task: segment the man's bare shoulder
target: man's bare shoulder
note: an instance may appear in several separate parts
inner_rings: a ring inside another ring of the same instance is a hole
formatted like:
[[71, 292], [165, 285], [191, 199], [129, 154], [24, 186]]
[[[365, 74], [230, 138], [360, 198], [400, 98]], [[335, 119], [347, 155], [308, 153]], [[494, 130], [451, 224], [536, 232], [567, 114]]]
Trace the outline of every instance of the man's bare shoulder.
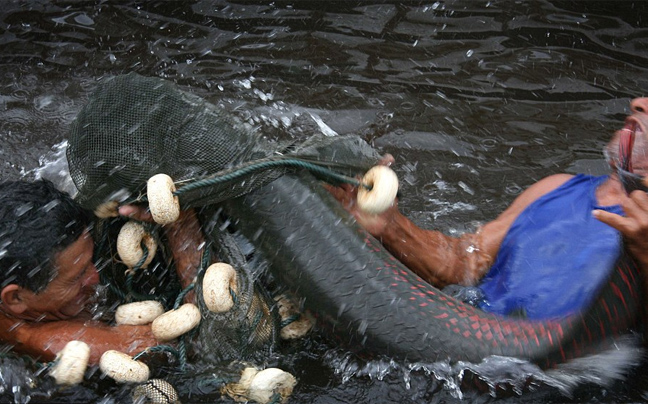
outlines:
[[535, 197], [534, 200], [556, 189], [565, 183], [569, 180], [574, 177], [574, 175], [568, 174], [556, 174], [544, 178], [540, 180], [528, 188], [523, 194], [527, 194], [528, 193], [530, 197]]
[[493, 259], [497, 254], [501, 243], [515, 219], [532, 203], [539, 198], [559, 187], [573, 177], [573, 175], [565, 174], [557, 174], [542, 179], [532, 185], [519, 195], [507, 209], [503, 212], [494, 220], [487, 223], [482, 227], [480, 235], [480, 245], [486, 264], [480, 265], [485, 271], [493, 263]]
[[556, 189], [575, 176], [568, 174], [556, 174], [543, 178], [529, 187], [516, 198], [513, 202], [494, 222], [498, 223], [502, 223], [506, 229], [518, 215], [532, 203], [544, 195]]

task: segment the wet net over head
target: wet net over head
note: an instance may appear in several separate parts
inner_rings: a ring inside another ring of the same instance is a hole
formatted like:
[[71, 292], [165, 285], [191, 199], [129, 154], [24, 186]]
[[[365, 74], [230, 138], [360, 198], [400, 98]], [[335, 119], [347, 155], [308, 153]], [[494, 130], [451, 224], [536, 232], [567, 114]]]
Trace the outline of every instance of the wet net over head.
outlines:
[[[123, 200], [137, 196], [145, 191], [147, 179], [160, 172], [169, 175], [176, 183], [183, 206], [201, 206], [240, 196], [272, 181], [300, 163], [335, 169], [339, 174], [352, 175], [365, 172], [378, 158], [376, 152], [357, 136], [324, 137], [315, 136], [300, 144], [271, 143], [262, 138], [260, 134], [212, 104], [161, 79], [145, 77], [133, 73], [106, 79], [100, 84], [71, 126], [67, 155], [71, 175], [79, 193], [77, 201], [92, 211], [108, 200]], [[219, 179], [194, 188], [190, 191], [182, 190], [183, 185], [215, 177]]]

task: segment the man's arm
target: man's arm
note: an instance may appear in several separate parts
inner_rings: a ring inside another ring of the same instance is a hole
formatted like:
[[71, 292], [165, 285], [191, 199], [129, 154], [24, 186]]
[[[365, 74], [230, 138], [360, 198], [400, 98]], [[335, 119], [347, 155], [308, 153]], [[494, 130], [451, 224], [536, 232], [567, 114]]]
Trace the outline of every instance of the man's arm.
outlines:
[[[170, 249], [175, 263], [176, 270], [183, 288], [185, 288], [194, 281], [201, 263], [203, 248], [205, 248], [205, 239], [202, 232], [199, 221], [193, 209], [181, 211], [180, 216], [177, 221], [164, 226], [169, 249]], [[133, 205], [127, 205], [119, 208], [120, 215], [142, 221], [153, 222], [150, 212], [145, 208]]]
[[397, 200], [387, 211], [380, 215], [370, 215], [362, 212], [358, 209], [355, 198], [356, 190], [351, 188], [328, 188], [331, 193], [355, 216], [358, 222], [383, 243], [392, 254], [425, 280], [439, 287], [453, 283], [474, 284], [484, 275], [493, 263], [502, 241], [513, 222], [526, 207], [541, 196], [558, 187], [573, 176], [565, 174], [558, 174], [539, 181], [520, 194], [508, 208], [494, 220], [484, 225], [475, 233], [467, 233], [458, 238], [448, 236], [438, 231], [421, 229], [398, 211]]
[[0, 314], [0, 340], [8, 344], [12, 344], [17, 352], [28, 354], [43, 361], [52, 361], [58, 352], [62, 350], [69, 341], [78, 340], [85, 342], [90, 348], [90, 364], [97, 364], [102, 354], [108, 350], [117, 350], [132, 355], [136, 354], [150, 347], [158, 345], [158, 341], [152, 335], [150, 325], [136, 326], [108, 326], [101, 323], [77, 321], [27, 322]]
[[200, 225], [200, 223], [193, 209], [182, 211], [179, 219], [175, 222], [166, 226], [166, 233], [168, 245], [172, 253], [176, 268], [182, 287], [185, 288], [195, 280], [199, 268], [200, 268], [203, 249], [206, 248], [205, 241]]

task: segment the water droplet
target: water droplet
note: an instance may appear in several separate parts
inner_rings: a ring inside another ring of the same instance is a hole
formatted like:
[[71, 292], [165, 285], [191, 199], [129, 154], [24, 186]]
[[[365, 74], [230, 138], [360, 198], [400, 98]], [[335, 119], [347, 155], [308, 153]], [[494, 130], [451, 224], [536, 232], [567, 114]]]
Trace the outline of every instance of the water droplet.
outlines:
[[78, 23], [79, 24], [86, 26], [92, 25], [94, 24], [94, 20], [84, 13], [79, 13], [81, 14], [77, 14], [74, 18], [74, 21]]
[[20, 216], [24, 215], [27, 212], [33, 208], [33, 204], [29, 203], [27, 203], [20, 206], [15, 209], [15, 215], [19, 217]]

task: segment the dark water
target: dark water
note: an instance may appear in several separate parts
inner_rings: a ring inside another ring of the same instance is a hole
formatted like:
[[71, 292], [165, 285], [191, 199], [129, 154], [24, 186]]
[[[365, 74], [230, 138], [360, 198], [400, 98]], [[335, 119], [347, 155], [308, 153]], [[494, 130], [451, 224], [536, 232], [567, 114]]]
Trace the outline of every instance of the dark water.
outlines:
[[[64, 141], [69, 125], [101, 77], [131, 72], [166, 78], [228, 108], [257, 125], [271, 137], [303, 137], [317, 131], [360, 134], [382, 151], [394, 154], [402, 184], [402, 209], [420, 225], [456, 234], [497, 216], [524, 187], [547, 175], [562, 172], [606, 173], [601, 151], [612, 132], [620, 126], [632, 98], [648, 95], [648, 3], [641, 1], [453, 1], [440, 2], [304, 1], [152, 1], [148, 2], [4, 1], [0, 5], [0, 172], [2, 179], [33, 178], [35, 169], [52, 159], [52, 148]], [[353, 366], [340, 366], [345, 356], [328, 352], [330, 348], [316, 337], [286, 348], [282, 365], [300, 379], [292, 402], [342, 403], [405, 402], [443, 402], [456, 400], [458, 391], [424, 372], [413, 372], [408, 386], [401, 371], [369, 371], [370, 375], [354, 376]], [[548, 388], [522, 394], [527, 401], [643, 401], [648, 394], [643, 365], [610, 388], [587, 386], [577, 389], [570, 398]], [[124, 391], [104, 383], [33, 398], [35, 402], [121, 402]], [[219, 399], [218, 393], [179, 391], [184, 402], [212, 402]], [[480, 402], [495, 400], [488, 392], [463, 391], [465, 400]], [[21, 396], [6, 386], [5, 401]], [[521, 399], [517, 394], [504, 395], [504, 401]]]

